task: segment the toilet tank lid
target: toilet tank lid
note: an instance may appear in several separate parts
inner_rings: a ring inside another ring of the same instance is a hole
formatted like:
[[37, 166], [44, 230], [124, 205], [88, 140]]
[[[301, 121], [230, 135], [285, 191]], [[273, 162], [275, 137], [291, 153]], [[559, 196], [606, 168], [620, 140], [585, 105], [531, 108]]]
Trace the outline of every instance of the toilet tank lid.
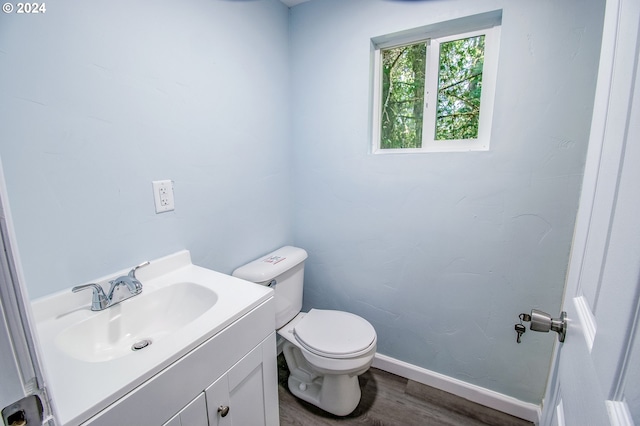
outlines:
[[233, 271], [232, 276], [256, 283], [267, 283], [273, 279], [301, 263], [307, 258], [307, 253], [304, 249], [291, 246], [285, 246], [240, 267]]

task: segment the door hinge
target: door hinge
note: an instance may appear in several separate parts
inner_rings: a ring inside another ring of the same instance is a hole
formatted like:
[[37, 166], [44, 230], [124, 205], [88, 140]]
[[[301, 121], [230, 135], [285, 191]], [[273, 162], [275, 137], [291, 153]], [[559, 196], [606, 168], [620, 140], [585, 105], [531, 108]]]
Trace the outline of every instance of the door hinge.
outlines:
[[44, 407], [42, 401], [38, 395], [30, 395], [6, 407], [1, 411], [3, 423], [6, 426], [39, 426], [43, 425], [44, 413]]
[[43, 387], [44, 388], [34, 389], [34, 393], [23, 398], [5, 407], [1, 411], [3, 426], [56, 426], [56, 422], [52, 412], [50, 403], [48, 396], [47, 389]]

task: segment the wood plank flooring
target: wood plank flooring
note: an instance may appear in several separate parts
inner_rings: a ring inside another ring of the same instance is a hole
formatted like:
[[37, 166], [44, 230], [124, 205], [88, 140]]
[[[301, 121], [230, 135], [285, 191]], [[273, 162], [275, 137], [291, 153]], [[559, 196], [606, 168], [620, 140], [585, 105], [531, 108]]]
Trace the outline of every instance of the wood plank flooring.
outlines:
[[511, 426], [532, 426], [532, 423], [480, 405], [456, 396], [380, 370], [372, 368], [359, 378], [362, 392], [361, 402], [354, 412], [344, 417], [338, 417], [323, 411], [316, 407], [293, 396], [287, 387], [288, 370], [281, 354], [278, 360], [280, 416], [280, 426], [328, 426], [332, 425], [405, 426], [484, 426], [488, 425]]

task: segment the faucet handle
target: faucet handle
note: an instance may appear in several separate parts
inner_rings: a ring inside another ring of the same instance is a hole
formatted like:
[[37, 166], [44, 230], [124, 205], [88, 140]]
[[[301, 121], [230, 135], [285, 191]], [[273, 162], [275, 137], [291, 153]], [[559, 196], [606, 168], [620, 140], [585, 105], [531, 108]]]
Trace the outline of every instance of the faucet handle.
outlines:
[[150, 264], [150, 262], [149, 261], [145, 261], [131, 269], [129, 273], [128, 274], [129, 279], [130, 277], [131, 285], [132, 283], [135, 288], [135, 292], [132, 288], [131, 290], [136, 294], [140, 293], [142, 290], [142, 284], [135, 276], [137, 269], [144, 267]]
[[132, 278], [137, 280], [135, 276], [135, 273], [137, 269], [144, 267], [149, 265], [151, 263], [148, 261], [146, 261], [138, 265], [131, 269], [128, 275]]
[[91, 289], [93, 290], [91, 311], [99, 311], [104, 309], [108, 306], [109, 302], [104, 292], [103, 288], [99, 285], [94, 283], [89, 284], [81, 285], [73, 287], [71, 291], [75, 293], [87, 289]]

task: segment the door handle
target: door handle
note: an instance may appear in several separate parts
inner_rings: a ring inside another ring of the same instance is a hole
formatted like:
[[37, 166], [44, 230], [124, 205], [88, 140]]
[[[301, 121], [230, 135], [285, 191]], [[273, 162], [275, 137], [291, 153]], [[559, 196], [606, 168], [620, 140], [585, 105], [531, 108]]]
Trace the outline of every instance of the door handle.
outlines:
[[218, 409], [217, 411], [220, 415], [222, 417], [226, 417], [228, 414], [230, 410], [229, 406], [227, 406], [221, 405]]
[[548, 314], [542, 311], [533, 308], [530, 315], [524, 314], [520, 314], [521, 320], [530, 321], [530, 330], [540, 332], [545, 332], [554, 331], [558, 333], [558, 339], [561, 343], [565, 341], [567, 326], [567, 315], [565, 311], [561, 311], [560, 318], [553, 318]]

